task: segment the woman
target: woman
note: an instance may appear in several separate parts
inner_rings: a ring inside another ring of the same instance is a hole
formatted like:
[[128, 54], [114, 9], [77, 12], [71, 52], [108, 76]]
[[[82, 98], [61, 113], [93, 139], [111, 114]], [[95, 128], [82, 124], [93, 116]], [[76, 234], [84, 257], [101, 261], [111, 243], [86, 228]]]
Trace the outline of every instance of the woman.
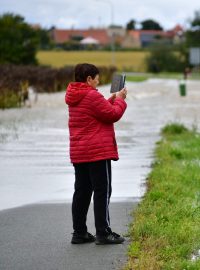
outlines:
[[[99, 71], [95, 65], [84, 63], [86, 64], [78, 64], [75, 68], [75, 82], [70, 83], [67, 88], [65, 99], [69, 109], [70, 156], [75, 170], [75, 189], [73, 197], [72, 207], [73, 227], [74, 231], [71, 243], [76, 244], [94, 242], [99, 245], [102, 244], [118, 244], [123, 242], [124, 238], [113, 232], [110, 227], [109, 208], [109, 204], [111, 193], [111, 160], [118, 160], [118, 154], [113, 123], [118, 121], [124, 113], [127, 106], [125, 100], [127, 92], [125, 88], [113, 95], [107, 100], [100, 94], [96, 88], [99, 83]], [[96, 238], [88, 232], [86, 224], [87, 214], [91, 199], [93, 193], [96, 234]]]

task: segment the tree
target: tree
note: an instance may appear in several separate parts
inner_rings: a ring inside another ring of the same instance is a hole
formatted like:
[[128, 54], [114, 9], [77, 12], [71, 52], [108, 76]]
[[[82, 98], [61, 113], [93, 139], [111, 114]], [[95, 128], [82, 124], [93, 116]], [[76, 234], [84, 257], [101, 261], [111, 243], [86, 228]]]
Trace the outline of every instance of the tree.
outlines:
[[39, 42], [39, 49], [45, 50], [50, 48], [52, 45], [51, 43], [49, 31], [45, 29], [38, 29], [36, 30]]
[[134, 30], [135, 28], [136, 21], [135, 20], [131, 20], [127, 23], [126, 28], [126, 30]]
[[147, 67], [148, 71], [156, 73], [164, 71], [173, 72], [183, 71], [185, 66], [186, 66], [186, 59], [184, 55], [182, 54], [180, 50], [176, 54], [173, 47], [160, 40], [160, 41], [152, 45], [150, 49], [150, 54], [148, 55], [146, 59]]
[[193, 27], [197, 27], [200, 28], [200, 11], [196, 11], [195, 14], [193, 21], [192, 20], [191, 24]]
[[145, 20], [141, 22], [142, 28], [142, 30], [163, 30], [163, 29], [158, 22], [154, 21], [155, 20], [147, 19], [149, 20]]
[[0, 16], [0, 61], [1, 64], [9, 63], [20, 64], [36, 64], [37, 62], [36, 57], [36, 53], [38, 45], [38, 37], [36, 31], [30, 27], [27, 23], [24, 22], [24, 18], [18, 15], [14, 15], [9, 13]]
[[187, 47], [200, 47], [200, 11], [196, 11], [193, 19], [190, 23], [190, 28], [187, 32], [186, 30], [186, 43]]

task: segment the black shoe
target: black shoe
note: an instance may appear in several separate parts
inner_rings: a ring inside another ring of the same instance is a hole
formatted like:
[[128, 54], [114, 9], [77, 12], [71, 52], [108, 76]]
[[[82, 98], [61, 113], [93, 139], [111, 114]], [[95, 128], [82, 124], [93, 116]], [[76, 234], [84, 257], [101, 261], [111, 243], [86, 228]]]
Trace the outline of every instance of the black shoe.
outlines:
[[98, 245], [114, 244], [120, 244], [124, 242], [125, 240], [125, 239], [116, 233], [115, 233], [111, 231], [110, 230], [109, 234], [108, 234], [104, 236], [98, 236], [97, 234], [95, 244]]
[[87, 232], [84, 234], [79, 234], [75, 232], [74, 231], [73, 236], [71, 242], [73, 244], [77, 244], [90, 243], [95, 241], [95, 237], [91, 234], [88, 232]]

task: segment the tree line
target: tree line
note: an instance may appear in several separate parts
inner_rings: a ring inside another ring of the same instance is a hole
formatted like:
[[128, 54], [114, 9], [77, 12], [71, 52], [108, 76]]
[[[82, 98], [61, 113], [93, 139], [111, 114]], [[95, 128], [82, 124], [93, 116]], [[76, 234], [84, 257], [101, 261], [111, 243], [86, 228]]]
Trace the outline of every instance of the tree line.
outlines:
[[[148, 19], [143, 21], [139, 24], [141, 25], [140, 30], [163, 30], [163, 28], [157, 21], [150, 19]], [[126, 24], [126, 29], [129, 30], [135, 30], [136, 28], [136, 22], [137, 24], [136, 20], [132, 19]]]

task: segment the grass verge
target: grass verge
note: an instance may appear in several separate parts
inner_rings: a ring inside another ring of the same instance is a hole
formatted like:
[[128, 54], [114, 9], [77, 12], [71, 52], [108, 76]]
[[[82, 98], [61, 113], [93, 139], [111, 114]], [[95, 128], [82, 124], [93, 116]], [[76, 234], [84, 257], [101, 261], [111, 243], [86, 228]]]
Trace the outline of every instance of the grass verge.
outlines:
[[139, 76], [135, 75], [137, 76], [126, 76], [126, 80], [132, 82], [141, 82], [145, 81], [150, 77], [146, 76], [141, 76], [143, 75]]
[[[157, 74], [149, 73], [143, 73], [139, 74], [139, 73], [135, 75], [128, 75], [127, 78], [128, 81], [139, 82], [141, 82], [151, 78], [166, 79], [170, 79], [183, 80], [183, 74], [179, 72], [180, 73], [170, 72], [162, 72], [160, 73], [155, 73]], [[191, 80], [200, 80], [200, 74], [194, 73], [193, 73], [189, 75], [188, 79]]]
[[199, 255], [195, 256], [195, 254], [199, 254], [200, 246], [200, 135], [195, 129], [190, 131], [182, 125], [174, 123], [166, 126], [162, 131], [162, 139], [157, 145], [155, 152], [155, 161], [152, 166], [152, 170], [147, 179], [147, 191], [143, 199], [134, 213], [134, 221], [130, 226], [130, 231], [131, 243], [128, 250], [129, 260], [125, 269], [144, 270], [168, 270], [172, 269], [179, 270], [200, 270], [200, 262]]

